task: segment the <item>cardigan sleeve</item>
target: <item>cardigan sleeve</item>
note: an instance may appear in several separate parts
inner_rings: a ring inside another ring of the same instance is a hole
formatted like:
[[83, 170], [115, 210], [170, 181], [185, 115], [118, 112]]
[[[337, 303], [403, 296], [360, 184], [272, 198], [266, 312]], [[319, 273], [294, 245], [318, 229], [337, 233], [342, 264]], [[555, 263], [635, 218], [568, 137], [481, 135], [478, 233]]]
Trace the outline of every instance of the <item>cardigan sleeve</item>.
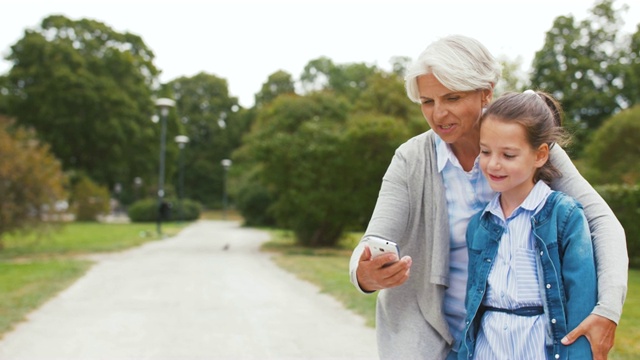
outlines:
[[581, 175], [564, 150], [558, 146], [554, 146], [551, 151], [550, 161], [563, 175], [552, 182], [551, 187], [555, 190], [561, 191], [573, 197], [583, 206], [592, 236], [596, 260], [596, 264], [598, 288], [598, 302], [592, 313], [605, 317], [617, 323], [620, 319], [624, 302], [626, 297], [628, 273], [628, 257], [624, 229], [606, 202]]

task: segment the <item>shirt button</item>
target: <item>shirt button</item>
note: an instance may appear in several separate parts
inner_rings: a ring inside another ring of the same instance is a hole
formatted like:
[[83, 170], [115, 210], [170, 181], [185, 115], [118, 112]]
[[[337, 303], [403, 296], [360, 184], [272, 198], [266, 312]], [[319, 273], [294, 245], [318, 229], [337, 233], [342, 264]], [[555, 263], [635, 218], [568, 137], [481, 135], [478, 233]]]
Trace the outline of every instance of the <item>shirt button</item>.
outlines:
[[551, 288], [551, 285], [550, 284], [546, 284], [546, 288], [549, 289]]
[[560, 355], [559, 354], [555, 354], [554, 358], [555, 356], [555, 359], [559, 359], [560, 357]]
[[556, 323], [556, 319], [551, 319], [551, 323], [554, 324]]
[[544, 252], [542, 251], [540, 251], [540, 255], [543, 256]]

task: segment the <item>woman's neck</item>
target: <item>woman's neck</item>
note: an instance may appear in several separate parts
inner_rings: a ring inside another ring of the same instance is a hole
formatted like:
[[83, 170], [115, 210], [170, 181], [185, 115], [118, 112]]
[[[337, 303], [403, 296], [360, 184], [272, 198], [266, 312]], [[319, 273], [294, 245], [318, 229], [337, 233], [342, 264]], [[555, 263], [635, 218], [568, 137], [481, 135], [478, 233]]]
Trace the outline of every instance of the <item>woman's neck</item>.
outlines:
[[451, 149], [454, 154], [458, 160], [463, 169], [468, 172], [472, 169], [477, 158], [480, 152], [479, 141], [479, 136], [472, 140], [460, 140], [457, 142], [451, 144]]

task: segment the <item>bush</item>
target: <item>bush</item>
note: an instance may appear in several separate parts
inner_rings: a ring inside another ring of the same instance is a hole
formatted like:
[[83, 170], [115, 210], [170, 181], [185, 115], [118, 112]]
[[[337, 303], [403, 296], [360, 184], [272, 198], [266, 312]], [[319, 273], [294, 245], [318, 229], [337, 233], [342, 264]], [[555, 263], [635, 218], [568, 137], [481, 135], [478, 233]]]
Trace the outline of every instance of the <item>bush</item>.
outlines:
[[[0, 116], [0, 249], [2, 248], [1, 235], [20, 230], [28, 230], [38, 226], [43, 215], [50, 215], [58, 201], [66, 199], [65, 186], [68, 180], [62, 169], [62, 165], [50, 150], [49, 145], [40, 141], [35, 131], [15, 125], [13, 120]], [[43, 212], [46, 208], [48, 214]]]
[[[163, 221], [190, 221], [197, 220], [200, 216], [202, 207], [198, 202], [188, 199], [183, 199], [181, 202], [176, 199], [169, 198], [164, 200], [168, 206], [168, 211], [163, 215]], [[160, 211], [157, 199], [143, 199], [132, 204], [128, 209], [128, 216], [132, 222], [157, 222]]]
[[627, 246], [629, 257], [631, 267], [640, 267], [640, 221], [638, 221], [640, 214], [640, 185], [602, 185], [595, 188], [609, 205], [624, 228], [626, 236]]
[[108, 189], [95, 183], [89, 177], [83, 176], [78, 179], [73, 188], [71, 203], [71, 205], [76, 215], [76, 220], [81, 221], [96, 221], [98, 215], [110, 213], [110, 198]]
[[266, 188], [258, 184], [248, 184], [244, 188], [240, 188], [236, 196], [236, 206], [243, 218], [246, 226], [276, 226], [276, 221], [270, 214], [268, 210], [273, 202], [274, 201]]
[[618, 184], [623, 183], [631, 185], [640, 182], [640, 148], [638, 144], [640, 140], [640, 105], [629, 109], [624, 110], [608, 119], [593, 134], [591, 140], [585, 147], [585, 155], [582, 161], [585, 166], [584, 173], [586, 178], [593, 184]]

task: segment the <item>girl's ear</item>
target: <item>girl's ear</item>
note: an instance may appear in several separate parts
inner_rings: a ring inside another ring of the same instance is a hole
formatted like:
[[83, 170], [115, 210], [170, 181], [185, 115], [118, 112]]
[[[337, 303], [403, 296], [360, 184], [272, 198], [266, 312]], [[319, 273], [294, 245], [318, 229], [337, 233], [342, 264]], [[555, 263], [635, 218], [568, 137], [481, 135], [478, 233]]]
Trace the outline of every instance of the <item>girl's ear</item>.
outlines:
[[540, 145], [536, 151], [536, 159], [535, 164], [536, 168], [540, 168], [541, 167], [548, 161], [549, 157], [549, 145], [545, 143]]

